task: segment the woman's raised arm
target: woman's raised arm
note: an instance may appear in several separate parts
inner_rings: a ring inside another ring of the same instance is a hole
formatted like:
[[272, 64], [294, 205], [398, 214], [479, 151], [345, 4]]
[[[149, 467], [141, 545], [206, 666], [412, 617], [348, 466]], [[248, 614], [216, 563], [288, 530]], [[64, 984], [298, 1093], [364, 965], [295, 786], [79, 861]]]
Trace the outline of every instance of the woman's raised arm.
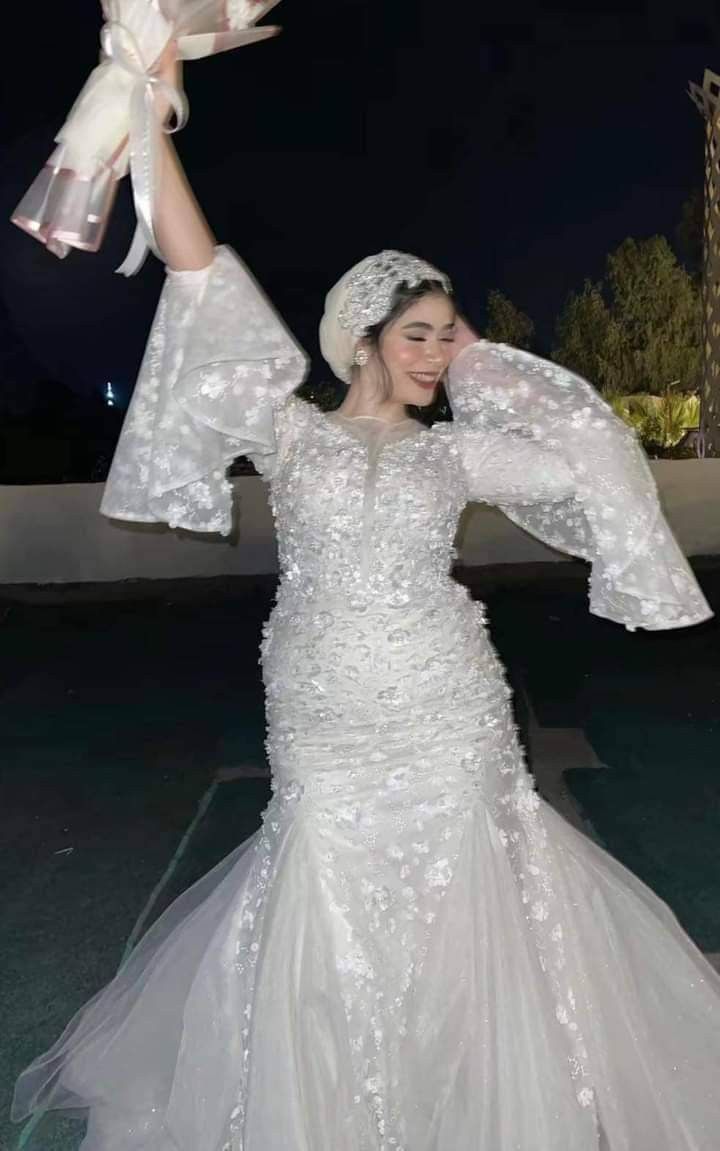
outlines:
[[[215, 239], [193, 192], [178, 156], [171, 135], [162, 132], [158, 153], [158, 185], [154, 206], [153, 225], [158, 246], [167, 267], [173, 271], [198, 270], [207, 267], [213, 260]], [[158, 64], [157, 74], [167, 83], [178, 88], [182, 88], [182, 63], [177, 59], [175, 44], [171, 41]], [[158, 103], [161, 114], [168, 115], [168, 107], [159, 96]]]

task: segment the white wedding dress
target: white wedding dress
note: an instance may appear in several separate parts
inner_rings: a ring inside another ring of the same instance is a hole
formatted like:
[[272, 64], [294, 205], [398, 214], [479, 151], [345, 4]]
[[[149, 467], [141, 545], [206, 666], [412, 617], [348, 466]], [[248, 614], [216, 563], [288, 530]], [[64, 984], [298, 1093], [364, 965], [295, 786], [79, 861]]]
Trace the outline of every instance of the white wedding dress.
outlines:
[[481, 341], [456, 358], [448, 386], [455, 421], [432, 426], [327, 415], [294, 395], [305, 359], [232, 251], [220, 247], [209, 272], [170, 273], [103, 500], [105, 515], [227, 532], [231, 511], [225, 464], [244, 451], [266, 478], [278, 533], [281, 573], [276, 603], [263, 631], [262, 656], [273, 794], [259, 830], [171, 907], [147, 934], [113, 982], [79, 1013], [53, 1048], [23, 1073], [16, 1088], [15, 1117], [54, 1106], [88, 1108], [86, 1151], [716, 1151], [720, 1144], [720, 979], [668, 908], [644, 883], [555, 812], [536, 792], [518, 741], [505, 674], [486, 631], [484, 611], [449, 575], [457, 517], [468, 499], [497, 503], [535, 535], [591, 560], [590, 609], [629, 627], [684, 627], [712, 615], [660, 512], [649, 471], [634, 437], [582, 380], [535, 357]]

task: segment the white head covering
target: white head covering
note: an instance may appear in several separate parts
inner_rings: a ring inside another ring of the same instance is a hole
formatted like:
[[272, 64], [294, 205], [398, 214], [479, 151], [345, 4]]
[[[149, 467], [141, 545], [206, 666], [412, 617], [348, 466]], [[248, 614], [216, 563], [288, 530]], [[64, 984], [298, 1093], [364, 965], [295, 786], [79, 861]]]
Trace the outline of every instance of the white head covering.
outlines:
[[327, 295], [319, 332], [322, 355], [337, 377], [348, 383], [356, 345], [369, 328], [380, 322], [389, 314], [396, 288], [405, 282], [410, 288], [427, 279], [439, 281], [448, 293], [453, 292], [449, 278], [429, 263], [411, 255], [393, 250], [385, 250], [361, 261], [344, 274]]

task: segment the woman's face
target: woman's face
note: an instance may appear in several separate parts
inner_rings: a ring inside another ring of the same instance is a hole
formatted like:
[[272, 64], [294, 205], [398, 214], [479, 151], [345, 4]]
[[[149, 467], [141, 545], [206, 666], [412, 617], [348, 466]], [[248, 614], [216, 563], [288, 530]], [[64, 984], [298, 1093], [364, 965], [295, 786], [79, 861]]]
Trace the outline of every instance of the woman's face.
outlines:
[[379, 349], [393, 381], [393, 401], [418, 406], [428, 406], [435, 399], [438, 385], [452, 357], [455, 317], [455, 308], [450, 298], [442, 292], [424, 295], [384, 329], [380, 337]]

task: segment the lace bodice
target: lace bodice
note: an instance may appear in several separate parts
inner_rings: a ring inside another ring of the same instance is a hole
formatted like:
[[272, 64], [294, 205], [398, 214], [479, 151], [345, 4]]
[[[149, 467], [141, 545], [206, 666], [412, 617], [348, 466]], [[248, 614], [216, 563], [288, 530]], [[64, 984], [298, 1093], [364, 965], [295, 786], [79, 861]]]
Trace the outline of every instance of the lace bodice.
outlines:
[[414, 419], [390, 424], [381, 420], [349, 419], [337, 413], [327, 414], [293, 395], [277, 414], [277, 449], [273, 456], [255, 456], [256, 465], [270, 482], [270, 498], [278, 536], [282, 586], [306, 597], [340, 596], [357, 603], [377, 601], [399, 606], [448, 585], [458, 516], [469, 498], [492, 500], [514, 491], [517, 498], [564, 498], [572, 493], [572, 477], [562, 460], [550, 457], [534, 444], [520, 444], [513, 458], [508, 456], [501, 434], [489, 432], [473, 460], [472, 470], [468, 473], [450, 424], [437, 424], [429, 429]]
[[496, 504], [515, 522], [547, 544], [590, 562], [590, 611], [629, 627], [668, 628], [697, 623], [713, 615], [664, 517], [650, 469], [636, 438], [586, 380], [537, 356], [483, 340], [466, 348], [451, 364], [447, 386], [454, 419], [428, 429], [410, 419], [394, 426], [324, 414], [293, 394], [305, 372], [306, 358], [242, 263], [229, 248], [220, 247], [207, 270], [169, 274], [101, 503], [102, 514], [121, 519], [162, 522], [191, 530], [229, 533], [233, 525], [232, 490], [225, 469], [237, 455], [247, 455], [268, 482], [278, 535], [283, 585], [307, 597], [319, 592], [401, 603], [446, 583], [459, 511], [469, 499]]

